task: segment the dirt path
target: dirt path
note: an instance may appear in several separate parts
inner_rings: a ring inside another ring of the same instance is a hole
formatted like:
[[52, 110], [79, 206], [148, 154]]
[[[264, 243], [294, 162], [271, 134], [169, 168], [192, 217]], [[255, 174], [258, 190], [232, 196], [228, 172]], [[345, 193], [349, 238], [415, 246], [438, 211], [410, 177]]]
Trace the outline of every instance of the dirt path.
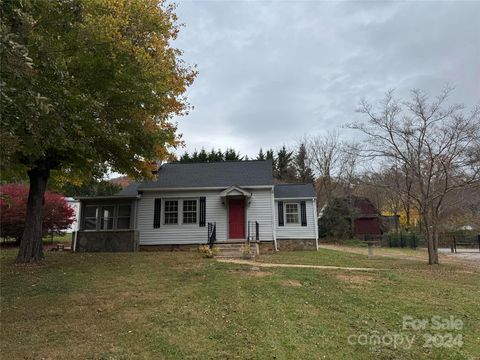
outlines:
[[300, 268], [323, 269], [344, 270], [353, 271], [366, 271], [389, 270], [387, 269], [372, 268], [350, 267], [329, 266], [315, 265], [289, 264], [279, 263], [267, 263], [257, 262], [249, 260], [231, 259], [217, 259], [217, 261], [225, 263], [230, 263], [244, 265], [249, 265], [259, 267], [267, 267], [271, 268], [273, 267], [296, 268]]

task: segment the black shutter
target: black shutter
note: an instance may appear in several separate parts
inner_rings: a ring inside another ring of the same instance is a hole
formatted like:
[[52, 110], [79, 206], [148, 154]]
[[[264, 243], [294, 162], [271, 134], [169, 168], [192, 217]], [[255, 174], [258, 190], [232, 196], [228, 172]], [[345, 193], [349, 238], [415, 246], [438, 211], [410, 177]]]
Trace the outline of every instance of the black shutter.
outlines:
[[206, 197], [200, 197], [199, 202], [200, 213], [199, 220], [199, 226], [201, 227], [205, 227], [206, 225]]
[[301, 226], [307, 226], [306, 206], [306, 205], [305, 201], [301, 201], [300, 205], [301, 215]]
[[284, 226], [284, 214], [283, 203], [284, 202], [280, 201], [278, 203], [278, 226]]
[[161, 198], [156, 198], [154, 204], [154, 218], [153, 227], [155, 228], [159, 228], [161, 223]]

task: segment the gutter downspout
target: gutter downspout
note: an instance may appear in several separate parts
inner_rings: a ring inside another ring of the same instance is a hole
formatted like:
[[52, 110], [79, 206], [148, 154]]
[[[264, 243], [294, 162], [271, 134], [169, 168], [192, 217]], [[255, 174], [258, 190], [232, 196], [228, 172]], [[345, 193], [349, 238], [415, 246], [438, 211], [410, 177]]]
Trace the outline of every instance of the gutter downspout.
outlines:
[[316, 244], [316, 248], [317, 252], [319, 250], [319, 246], [318, 227], [317, 208], [317, 205], [316, 198], [311, 199], [313, 200], [313, 204], [314, 216], [314, 224], [315, 234]]
[[277, 251], [278, 251], [277, 243], [276, 230], [275, 208], [275, 206], [274, 189], [273, 186], [271, 191], [272, 193], [272, 227], [274, 246], [274, 250]]
[[77, 238], [78, 233], [79, 229], [76, 229], [75, 233], [74, 231], [74, 236], [73, 243], [72, 252], [76, 252]]
[[138, 214], [139, 200], [141, 199], [142, 195], [140, 194], [136, 197], [135, 201], [135, 205], [134, 222], [134, 229], [136, 232], [138, 225]]
[[76, 252], [77, 240], [78, 233], [80, 230], [82, 226], [82, 221], [84, 208], [84, 204], [80, 199], [79, 203], [78, 214], [76, 214], [77, 218], [77, 223], [76, 230], [74, 234], [73, 242], [72, 247], [72, 252]]

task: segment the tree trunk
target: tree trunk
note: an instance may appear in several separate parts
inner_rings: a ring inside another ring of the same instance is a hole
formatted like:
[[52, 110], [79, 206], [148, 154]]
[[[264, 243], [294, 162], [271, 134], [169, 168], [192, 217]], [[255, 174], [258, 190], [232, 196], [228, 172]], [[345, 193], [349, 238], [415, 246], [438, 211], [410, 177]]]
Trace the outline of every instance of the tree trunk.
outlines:
[[438, 247], [436, 244], [436, 229], [432, 228], [431, 227], [429, 219], [424, 215], [422, 217], [422, 222], [424, 226], [424, 229], [425, 237], [427, 241], [428, 257], [428, 261], [429, 265], [439, 264], [438, 263]]
[[410, 204], [408, 201], [406, 208], [406, 226], [407, 230], [410, 230], [411, 221], [410, 208]]
[[30, 263], [37, 262], [43, 258], [42, 239], [42, 213], [44, 202], [44, 196], [46, 189], [47, 183], [50, 173], [49, 169], [41, 169], [36, 167], [28, 171], [28, 173], [30, 184], [24, 232], [21, 240], [18, 255], [16, 259], [16, 263]]

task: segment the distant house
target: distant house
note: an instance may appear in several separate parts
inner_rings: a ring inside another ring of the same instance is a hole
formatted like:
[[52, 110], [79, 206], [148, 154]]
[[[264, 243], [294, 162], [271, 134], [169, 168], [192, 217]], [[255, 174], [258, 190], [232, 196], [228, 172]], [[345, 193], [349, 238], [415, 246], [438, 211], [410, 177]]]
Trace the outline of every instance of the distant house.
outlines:
[[70, 233], [74, 232], [78, 230], [78, 224], [80, 209], [80, 202], [77, 200], [71, 197], [66, 197], [65, 200], [67, 202], [68, 206], [74, 210], [74, 215], [75, 219], [74, 221], [66, 231], [66, 233]]
[[383, 233], [382, 228], [382, 220], [381, 216], [379, 212], [373, 204], [368, 198], [353, 197], [353, 205], [358, 212], [354, 219], [353, 226], [353, 233], [354, 237], [363, 237], [366, 235], [380, 235]]
[[367, 235], [382, 235], [382, 222], [381, 215], [369, 199], [352, 196], [347, 198], [335, 198], [329, 204], [324, 206], [320, 211], [318, 221], [322, 236], [345, 237], [351, 236], [363, 238]]
[[316, 220], [316, 200], [313, 184], [288, 184], [274, 185], [271, 160], [202, 163], [168, 163], [159, 167], [155, 181], [132, 183], [115, 196], [79, 198], [81, 205], [80, 228], [75, 238], [76, 250], [125, 250], [134, 250], [139, 246], [146, 248], [175, 248], [196, 246], [206, 243], [214, 233], [216, 243], [235, 243], [253, 242], [272, 249], [301, 248], [317, 249], [318, 245]]

